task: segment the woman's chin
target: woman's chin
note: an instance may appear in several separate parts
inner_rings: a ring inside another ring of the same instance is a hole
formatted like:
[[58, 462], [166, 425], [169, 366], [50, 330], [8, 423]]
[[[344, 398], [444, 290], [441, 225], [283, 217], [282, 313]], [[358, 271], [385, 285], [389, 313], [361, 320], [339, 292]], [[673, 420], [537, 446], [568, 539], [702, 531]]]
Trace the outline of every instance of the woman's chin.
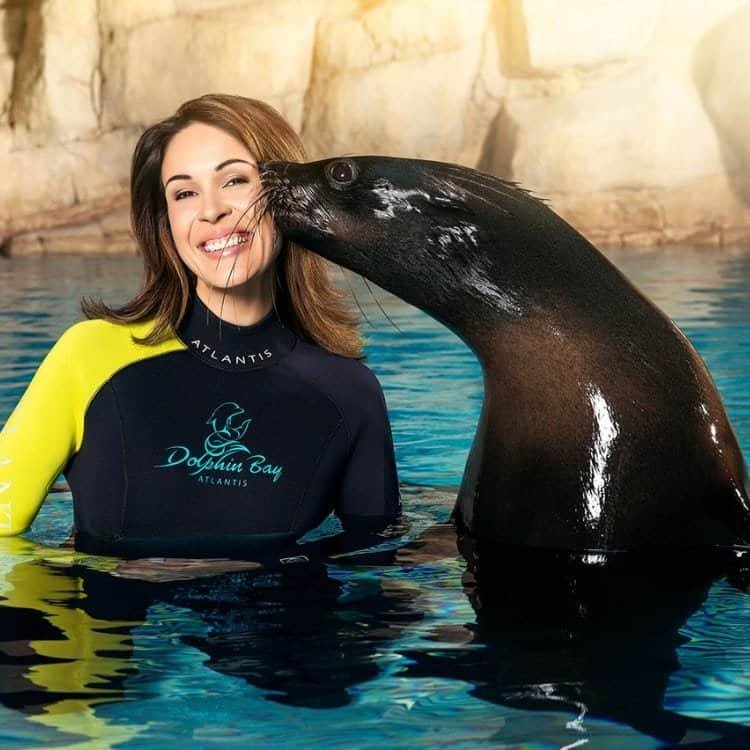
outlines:
[[230, 277], [230, 269], [219, 270], [219, 272], [207, 273], [197, 273], [197, 279], [199, 284], [209, 291], [220, 292], [224, 293], [254, 286], [259, 280], [259, 275], [255, 272], [248, 273], [246, 269], [235, 268]]

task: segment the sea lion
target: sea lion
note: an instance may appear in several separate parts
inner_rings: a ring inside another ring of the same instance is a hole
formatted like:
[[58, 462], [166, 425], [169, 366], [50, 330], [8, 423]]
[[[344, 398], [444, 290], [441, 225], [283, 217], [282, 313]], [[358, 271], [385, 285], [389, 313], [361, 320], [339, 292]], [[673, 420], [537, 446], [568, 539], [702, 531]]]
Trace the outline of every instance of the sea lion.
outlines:
[[744, 460], [714, 383], [699, 355], [675, 324], [639, 291], [594, 246], [539, 199], [517, 185], [465, 167], [431, 161], [365, 156], [328, 159], [304, 164], [273, 161], [259, 165], [268, 206], [282, 235], [365, 277], [430, 314], [461, 337], [479, 358], [484, 374], [485, 400], [453, 514], [458, 524], [480, 542], [568, 550], [629, 550], [665, 546], [743, 546], [750, 542], [749, 486]]

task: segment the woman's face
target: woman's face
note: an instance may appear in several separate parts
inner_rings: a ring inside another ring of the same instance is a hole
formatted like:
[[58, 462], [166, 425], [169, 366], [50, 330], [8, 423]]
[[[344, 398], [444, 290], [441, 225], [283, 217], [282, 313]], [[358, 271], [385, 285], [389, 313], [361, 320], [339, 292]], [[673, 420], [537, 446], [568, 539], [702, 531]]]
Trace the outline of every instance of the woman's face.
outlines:
[[161, 178], [165, 193], [171, 232], [178, 254], [187, 267], [197, 275], [197, 292], [213, 288], [233, 289], [246, 284], [257, 285], [274, 263], [280, 246], [271, 217], [267, 213], [258, 223], [259, 205], [248, 209], [261, 191], [257, 163], [244, 144], [220, 128], [198, 122], [190, 124], [173, 136], [166, 149], [161, 170]]

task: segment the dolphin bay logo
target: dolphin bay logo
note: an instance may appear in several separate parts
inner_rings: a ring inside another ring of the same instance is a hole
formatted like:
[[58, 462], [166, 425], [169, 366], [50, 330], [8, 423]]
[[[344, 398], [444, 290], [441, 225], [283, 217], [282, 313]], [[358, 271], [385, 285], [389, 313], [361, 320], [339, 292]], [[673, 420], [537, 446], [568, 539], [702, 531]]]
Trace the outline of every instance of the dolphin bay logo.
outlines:
[[270, 462], [266, 456], [249, 448], [242, 441], [252, 420], [251, 418], [241, 419], [246, 411], [235, 402], [229, 401], [221, 404], [214, 409], [206, 423], [211, 428], [203, 441], [202, 452], [193, 452], [187, 445], [170, 445], [166, 450], [166, 457], [163, 463], [154, 466], [159, 469], [167, 469], [181, 467], [199, 483], [228, 486], [246, 487], [249, 476], [255, 475], [269, 477], [274, 484], [282, 477], [283, 467]]

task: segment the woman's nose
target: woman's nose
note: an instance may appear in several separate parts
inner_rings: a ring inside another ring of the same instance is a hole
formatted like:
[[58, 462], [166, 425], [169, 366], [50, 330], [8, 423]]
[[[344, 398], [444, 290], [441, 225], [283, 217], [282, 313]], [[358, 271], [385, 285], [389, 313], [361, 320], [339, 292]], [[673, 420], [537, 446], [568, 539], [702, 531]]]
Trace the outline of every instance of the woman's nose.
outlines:
[[209, 195], [205, 195], [201, 205], [200, 218], [213, 224], [231, 212], [231, 208], [221, 202], [218, 198]]

